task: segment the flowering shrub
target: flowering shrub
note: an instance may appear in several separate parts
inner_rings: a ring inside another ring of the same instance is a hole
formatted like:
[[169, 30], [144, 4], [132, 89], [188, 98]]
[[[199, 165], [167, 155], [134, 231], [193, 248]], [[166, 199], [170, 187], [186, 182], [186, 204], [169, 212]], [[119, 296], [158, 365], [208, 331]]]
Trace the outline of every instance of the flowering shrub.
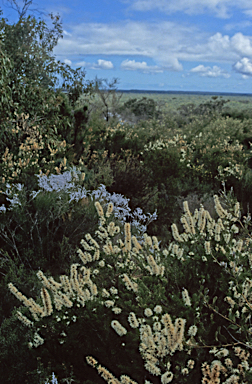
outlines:
[[16, 115], [14, 119], [7, 122], [8, 126], [6, 129], [8, 133], [8, 143], [3, 142], [1, 146], [6, 145], [1, 154], [2, 163], [1, 168], [1, 172], [2, 178], [1, 183], [10, 182], [24, 182], [27, 176], [36, 174], [42, 171], [48, 175], [51, 171], [59, 173], [66, 168], [67, 159], [64, 157], [66, 153], [67, 147], [66, 141], [58, 139], [56, 133], [58, 131], [48, 130], [42, 125], [37, 123], [36, 119], [32, 119], [27, 115], [21, 114], [20, 116]]
[[[99, 219], [99, 225], [94, 237], [86, 233], [77, 252], [82, 264], [72, 263], [69, 275], [62, 275], [55, 279], [39, 271], [37, 275], [42, 284], [40, 299], [35, 301], [26, 297], [10, 282], [9, 289], [25, 306], [16, 312], [19, 319], [29, 330], [30, 338], [29, 347], [45, 358], [50, 358], [55, 372], [62, 376], [56, 356], [60, 355], [68, 365], [72, 364], [75, 376], [82, 381], [92, 379], [99, 383], [100, 379], [90, 367], [95, 368], [103, 379], [109, 383], [163, 383], [175, 382], [184, 383], [249, 383], [252, 377], [250, 365], [250, 350], [252, 346], [250, 316], [252, 301], [250, 291], [252, 286], [251, 273], [251, 240], [248, 234], [249, 217], [241, 221], [239, 202], [232, 205], [229, 196], [223, 195], [227, 204], [224, 208], [216, 194], [214, 200], [217, 217], [215, 221], [203, 206], [192, 214], [184, 201], [184, 213], [181, 218], [182, 231], [173, 223], [172, 228], [173, 239], [167, 247], [162, 247], [156, 237], [145, 234], [142, 239], [132, 235], [130, 223], [116, 223], [112, 201], [107, 205], [97, 200], [95, 204]], [[85, 358], [88, 365], [82, 364]]]

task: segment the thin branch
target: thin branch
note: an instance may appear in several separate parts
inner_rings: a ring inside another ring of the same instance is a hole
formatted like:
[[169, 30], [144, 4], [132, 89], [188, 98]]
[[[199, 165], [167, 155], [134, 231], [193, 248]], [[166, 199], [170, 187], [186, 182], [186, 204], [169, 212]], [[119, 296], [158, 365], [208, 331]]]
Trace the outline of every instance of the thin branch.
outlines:
[[[32, 5], [33, 1], [34, 0], [23, 0], [23, 5], [21, 8], [18, 4], [17, 0], [6, 0], [10, 5], [8, 6], [7, 4], [6, 6], [14, 10], [18, 13], [19, 17], [19, 21], [20, 20], [25, 17], [30, 6]], [[37, 13], [45, 15], [46, 13], [37, 9], [29, 9], [33, 12], [37, 12]]]
[[24, 18], [25, 14], [26, 14], [28, 9], [32, 3], [32, 0], [23, 0], [23, 6], [21, 7], [18, 5], [17, 0], [8, 0], [6, 1], [10, 4], [10, 8], [11, 8], [16, 11], [17, 11], [20, 19]]
[[225, 326], [224, 327], [229, 334], [236, 342], [236, 343], [244, 345], [247, 349], [248, 348], [252, 349], [252, 347], [242, 342], [237, 340], [229, 331]]
[[205, 305], [210, 309], [220, 316], [226, 320], [230, 322], [238, 327], [242, 328], [241, 327], [241, 326], [235, 322], [224, 315], [223, 315], [213, 308], [210, 304], [205, 301], [204, 305]]
[[189, 345], [192, 346], [194, 348], [218, 348], [233, 347], [234, 345], [243, 344], [242, 342], [236, 341], [238, 342], [226, 344], [218, 346], [215, 345], [211, 346], [212, 345], [208, 346], [210, 345], [201, 346], [194, 344]]

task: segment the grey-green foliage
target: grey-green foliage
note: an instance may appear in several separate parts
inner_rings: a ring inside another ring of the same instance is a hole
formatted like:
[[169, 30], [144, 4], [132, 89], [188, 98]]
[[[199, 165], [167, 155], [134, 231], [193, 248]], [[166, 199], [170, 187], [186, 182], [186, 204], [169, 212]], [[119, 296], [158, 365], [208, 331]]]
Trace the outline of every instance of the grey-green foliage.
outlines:
[[69, 66], [56, 60], [53, 51], [59, 40], [63, 35], [62, 23], [59, 15], [50, 14], [47, 21], [39, 19], [29, 15], [21, 17], [17, 22], [12, 24], [5, 18], [0, 18], [0, 36], [2, 43], [2, 52], [10, 62], [11, 66], [8, 70], [8, 78], [5, 72], [5, 81], [11, 92], [12, 107], [10, 112], [27, 113], [31, 116], [44, 116], [50, 111], [50, 107], [55, 105], [55, 88], [61, 85], [69, 90], [70, 94], [70, 100], [74, 103], [80, 93], [85, 91], [85, 82], [84, 84], [85, 72], [80, 68], [74, 70]]
[[156, 102], [151, 98], [142, 97], [141, 99], [134, 98], [127, 101], [126, 101], [120, 109], [120, 111], [122, 115], [127, 114], [131, 115], [133, 114], [136, 118], [141, 119], [145, 119], [156, 118], [158, 115]]
[[0, 40], [0, 85], [1, 89], [0, 104], [0, 120], [1, 122], [1, 118], [6, 114], [5, 106], [7, 107], [11, 102], [11, 89], [8, 83], [9, 76], [11, 69], [11, 62], [7, 55], [4, 53], [3, 49], [3, 45]]

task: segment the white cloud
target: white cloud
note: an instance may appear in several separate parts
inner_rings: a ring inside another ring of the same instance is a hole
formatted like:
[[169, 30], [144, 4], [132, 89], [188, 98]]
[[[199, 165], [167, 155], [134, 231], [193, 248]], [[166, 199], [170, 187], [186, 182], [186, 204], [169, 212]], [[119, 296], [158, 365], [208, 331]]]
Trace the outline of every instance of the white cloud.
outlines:
[[235, 71], [242, 74], [245, 79], [249, 77], [247, 76], [252, 76], [252, 61], [246, 57], [244, 57], [239, 61], [234, 64], [233, 67]]
[[129, 59], [125, 60], [121, 63], [121, 69], [126, 70], [135, 71], [139, 71], [145, 73], [162, 73], [163, 71], [163, 69], [158, 67], [159, 66], [148, 66], [146, 62], [145, 61], [141, 62], [137, 62], [134, 60], [127, 60]]
[[207, 13], [211, 13], [220, 18], [226, 18], [231, 17], [233, 13], [237, 12], [237, 8], [248, 14], [252, 11], [251, 1], [249, 0], [184, 0], [125, 0], [123, 1], [130, 4], [130, 8], [135, 10], [142, 11], [150, 11], [156, 9], [164, 13], [170, 14], [177, 12], [183, 12], [189, 14], [189, 15]]
[[109, 70], [114, 68], [114, 66], [112, 62], [111, 61], [107, 61], [102, 59], [98, 59], [96, 64], [93, 65], [92, 69], [102, 69], [106, 70], [110, 69]]
[[86, 68], [99, 70], [101, 69], [106, 70], [110, 70], [114, 68], [113, 62], [101, 59], [99, 59], [98, 58], [97, 63], [91, 63], [83, 61], [77, 63], [76, 66], [81, 67], [86, 67]]
[[66, 59], [65, 58], [64, 63], [70, 66], [72, 65], [72, 61], [68, 59]]
[[[127, 56], [129, 61], [135, 60], [135, 63], [124, 63], [124, 69], [130, 70], [129, 67], [150, 72], [171, 70], [175, 71], [179, 71], [183, 70], [182, 61], [188, 61], [226, 63], [232, 65], [240, 60], [244, 57], [252, 58], [252, 36], [245, 35], [240, 32], [236, 33], [232, 36], [218, 32], [212, 35], [201, 31], [194, 26], [190, 26], [171, 22], [164, 21], [160, 22], [126, 21], [126, 22], [106, 24], [104, 23], [84, 23], [75, 25], [71, 31], [72, 36], [68, 35], [61, 39], [55, 49], [54, 53], [59, 56], [70, 57], [72, 61], [74, 56], [94, 55]], [[84, 66], [95, 69], [113, 69], [113, 62], [100, 59], [95, 63], [84, 63]], [[156, 65], [151, 66], [147, 66], [147, 58], [152, 59]], [[136, 56], [141, 58], [136, 60]]]
[[252, 38], [248, 36], [245, 36], [241, 33], [237, 33], [232, 37], [231, 42], [232, 45], [235, 50], [242, 55], [252, 55], [252, 46], [251, 41], [252, 43]]
[[201, 76], [206, 77], [210, 77], [214, 78], [219, 77], [229, 78], [230, 76], [230, 74], [223, 70], [219, 67], [218, 66], [214, 66], [211, 68], [210, 66], [198, 65], [198, 66], [191, 69], [190, 72], [194, 73], [198, 73]]
[[201, 42], [193, 46], [191, 41], [191, 45], [186, 48], [182, 55], [185, 60], [200, 61], [209, 61], [228, 62], [232, 64], [237, 61], [241, 58], [245, 56], [252, 56], [252, 36], [246, 36], [239, 32], [235, 34], [231, 37], [228, 35], [223, 35], [219, 32], [209, 37], [206, 41]]
[[73, 35], [65, 30], [63, 30], [63, 34], [66, 36], [71, 36]]
[[244, 12], [247, 16], [252, 17], [252, 9], [248, 10]]
[[82, 62], [78, 62], [74, 65], [77, 67], [86, 67], [91, 65], [92, 64], [84, 61], [80, 61]]
[[229, 23], [224, 26], [224, 30], [229, 31], [233, 30], [234, 29], [239, 29], [239, 30], [248, 28], [249, 26], [250, 28], [252, 23], [249, 21], [243, 21], [241, 22], [233, 23]]
[[106, 24], [100, 23], [85, 23], [74, 26], [71, 32], [73, 37], [68, 36], [60, 40], [54, 51], [56, 55], [78, 56], [83, 55], [122, 55], [130, 57], [139, 56], [153, 59], [159, 67], [169, 70], [182, 70], [182, 65], [177, 54], [179, 51], [183, 53], [183, 47], [189, 46], [200, 38], [194, 36], [195, 26], [190, 27], [179, 25], [172, 22], [153, 23], [128, 21], [123, 23]]

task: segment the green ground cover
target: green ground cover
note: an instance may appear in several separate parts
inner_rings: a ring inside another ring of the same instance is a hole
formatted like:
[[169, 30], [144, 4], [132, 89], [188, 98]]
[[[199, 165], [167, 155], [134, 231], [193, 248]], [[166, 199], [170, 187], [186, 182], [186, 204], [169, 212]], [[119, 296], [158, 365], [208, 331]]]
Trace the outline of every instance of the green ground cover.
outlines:
[[124, 93], [121, 99], [121, 104], [129, 100], [129, 99], [146, 97], [147, 98], [151, 98], [158, 104], [159, 108], [165, 108], [166, 111], [171, 113], [176, 111], [183, 105], [192, 104], [196, 106], [200, 104], [212, 101], [214, 97], [229, 102], [225, 106], [227, 109], [236, 110], [240, 112], [247, 111], [252, 112], [252, 100], [251, 96], [229, 95], [231, 96], [200, 95], [186, 94], [176, 94], [150, 93], [152, 92], [144, 93], [132, 93], [128, 92]]

